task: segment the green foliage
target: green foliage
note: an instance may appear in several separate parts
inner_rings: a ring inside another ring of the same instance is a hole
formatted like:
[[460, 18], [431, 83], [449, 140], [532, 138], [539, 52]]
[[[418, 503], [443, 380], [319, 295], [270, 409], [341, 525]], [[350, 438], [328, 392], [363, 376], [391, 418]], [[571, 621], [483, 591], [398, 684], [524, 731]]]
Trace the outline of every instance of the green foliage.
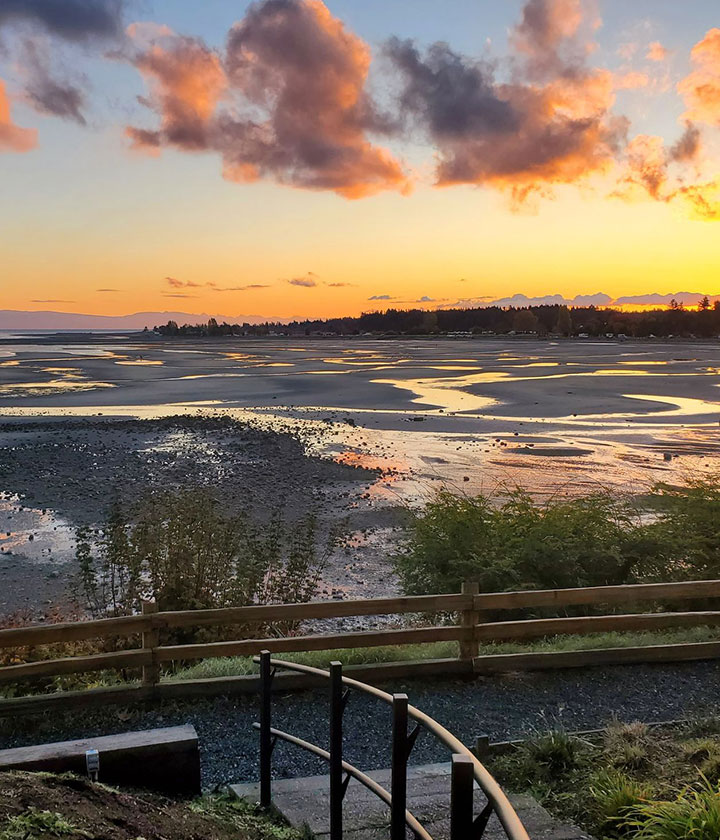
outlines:
[[540, 734], [526, 743], [525, 747], [529, 761], [540, 767], [543, 777], [557, 777], [575, 768], [579, 763], [584, 746], [581, 741], [562, 730], [553, 730], [549, 732]]
[[621, 826], [628, 830], [633, 840], [718, 840], [720, 836], [720, 790], [705, 780], [701, 790], [686, 788], [672, 801], [659, 800], [640, 803], [631, 809], [631, 816], [622, 822]]
[[[628, 723], [614, 721], [599, 735], [588, 735], [589, 741], [562, 731], [542, 733], [518, 746], [511, 754], [490, 759], [489, 769], [507, 790], [529, 792], [562, 821], [578, 824], [600, 840], [718, 840], [720, 833], [720, 781], [706, 776], [701, 768], [716, 763], [720, 753], [720, 718], [709, 717], [691, 726], [698, 737], [688, 738], [688, 726], [651, 727], [637, 721]], [[627, 760], [637, 754], [642, 760]]]
[[[430, 659], [458, 658], [458, 645], [454, 642], [436, 642], [432, 643], [401, 646], [385, 646], [317, 651], [278, 653], [276, 658], [320, 668], [327, 669], [330, 662], [340, 660], [346, 665], [384, 663]], [[202, 660], [176, 670], [169, 679], [175, 680], [202, 679], [257, 673], [258, 669], [254, 664], [251, 657], [227, 657], [222, 658]]]
[[31, 806], [24, 813], [10, 817], [4, 825], [0, 825], [0, 840], [47, 840], [47, 838], [64, 837], [73, 835], [77, 836], [92, 837], [89, 833], [81, 830], [67, 820], [61, 813], [41, 810]]
[[660, 516], [655, 529], [672, 551], [674, 576], [698, 579], [712, 579], [720, 576], [720, 475], [707, 478], [689, 478], [682, 487], [659, 485], [655, 488], [655, 503], [660, 509]]
[[539, 505], [523, 490], [514, 490], [496, 504], [487, 496], [468, 497], [443, 490], [412, 521], [407, 538], [396, 558], [396, 569], [407, 594], [457, 591], [464, 580], [477, 580], [484, 592], [513, 588], [554, 588], [624, 583], [633, 578], [633, 569], [648, 548], [648, 534], [639, 514], [629, 502], [608, 493], [577, 499], [552, 500]]
[[627, 769], [639, 769], [644, 767], [649, 763], [648, 746], [649, 735], [647, 725], [638, 721], [630, 723], [622, 723], [615, 721], [606, 728], [604, 743], [604, 751], [606, 757], [613, 767]]
[[246, 840], [308, 840], [309, 836], [306, 832], [297, 830], [287, 825], [279, 815], [261, 809], [230, 794], [215, 794], [200, 798], [190, 803], [190, 809], [237, 829], [239, 836]]
[[539, 732], [519, 745], [510, 753], [495, 760], [493, 770], [498, 773], [503, 783], [513, 790], [530, 788], [542, 799], [551, 794], [554, 784], [588, 764], [595, 750], [588, 742], [569, 734], [560, 727], [546, 731]]
[[632, 498], [617, 493], [603, 492], [576, 499], [554, 498], [540, 504], [523, 490], [515, 490], [495, 499], [485, 496], [472, 497], [443, 490], [413, 518], [394, 562], [405, 593], [414, 594], [458, 591], [463, 580], [478, 581], [482, 591], [624, 584], [645, 581], [712, 578], [720, 575], [720, 476], [702, 479], [692, 479], [678, 489], [659, 484], [644, 500], [644, 512]]
[[96, 614], [122, 615], [139, 611], [142, 599], [155, 599], [162, 610], [200, 609], [261, 603], [306, 601], [315, 593], [323, 560], [318, 549], [316, 517], [310, 515], [288, 524], [277, 511], [261, 524], [245, 514], [226, 516], [212, 493], [202, 488], [177, 492], [155, 492], [134, 509], [127, 510], [116, 500], [112, 503], [107, 521], [100, 530], [78, 529], [76, 539], [81, 588]]
[[640, 783], [632, 779], [624, 773], [609, 769], [601, 769], [591, 781], [589, 791], [592, 801], [593, 818], [605, 837], [627, 834], [627, 829], [621, 825], [621, 821], [648, 796], [648, 789]]

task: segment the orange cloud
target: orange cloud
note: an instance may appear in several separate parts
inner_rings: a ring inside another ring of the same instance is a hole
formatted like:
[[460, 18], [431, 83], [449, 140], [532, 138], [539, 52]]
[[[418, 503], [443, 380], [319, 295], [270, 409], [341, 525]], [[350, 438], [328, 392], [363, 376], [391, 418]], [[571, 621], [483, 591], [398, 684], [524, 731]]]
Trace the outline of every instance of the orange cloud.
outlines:
[[667, 59], [670, 53], [671, 52], [658, 41], [650, 42], [646, 55], [646, 59], [657, 62], [661, 62]]
[[136, 147], [154, 149], [164, 145], [172, 145], [187, 150], [200, 150], [208, 148], [209, 140], [210, 122], [218, 102], [226, 87], [226, 79], [219, 56], [198, 39], [179, 36], [171, 36], [165, 39], [165, 45], [154, 43], [135, 57], [134, 64], [147, 80], [151, 90], [151, 98], [144, 103], [160, 114], [162, 124], [158, 130], [147, 130], [128, 126], [127, 133]]
[[[497, 83], [492, 66], [455, 53], [445, 44], [434, 44], [423, 56], [411, 41], [391, 40], [387, 52], [404, 78], [403, 107], [427, 133], [438, 149], [437, 184], [442, 186], [462, 183], [485, 184], [510, 189], [516, 202], [555, 183], [572, 183], [610, 167], [623, 142], [628, 122], [609, 113], [614, 101], [615, 80], [611, 72], [585, 66], [590, 47], [582, 37], [582, 7], [578, 0], [528, 0], [513, 39], [523, 55], [511, 83]], [[596, 19], [587, 22], [594, 28]]]
[[663, 138], [658, 136], [638, 135], [628, 143], [627, 152], [629, 172], [626, 178], [626, 184], [642, 187], [653, 198], [660, 198], [661, 191], [666, 182], [668, 161]]
[[37, 143], [37, 130], [22, 128], [12, 123], [9, 100], [6, 93], [4, 81], [0, 80], [0, 152], [25, 152], [35, 147]]
[[619, 74], [615, 76], [614, 81], [616, 89], [620, 90], [637, 89], [646, 87], [650, 84], [650, 80], [647, 74], [635, 71], [630, 71], [623, 74]]
[[694, 46], [691, 52], [691, 58], [694, 69], [690, 74], [678, 83], [677, 89], [683, 98], [687, 107], [686, 118], [720, 126], [720, 28], [713, 28], [708, 31], [703, 39]]
[[[135, 57], [134, 64], [149, 82], [152, 97], [144, 102], [160, 116], [160, 129], [150, 130], [132, 127], [127, 130], [135, 145], [153, 151], [169, 144], [187, 150], [210, 150], [221, 154], [224, 178], [242, 183], [267, 178], [295, 187], [333, 191], [347, 198], [357, 198], [388, 189], [406, 190], [409, 182], [400, 163], [388, 151], [369, 141], [368, 133], [389, 133], [391, 123], [379, 113], [365, 90], [371, 57], [368, 45], [351, 32], [318, 0], [265, 0], [250, 6], [244, 19], [232, 27], [222, 58], [198, 40], [160, 33], [161, 43], [153, 43]], [[220, 108], [222, 99], [230, 105]]]
[[[695, 182], [688, 182], [687, 163], [697, 162], [700, 152], [700, 132], [692, 122], [687, 122], [684, 133], [673, 146], [667, 149], [662, 138], [657, 136], [639, 135], [633, 138], [626, 150], [626, 169], [619, 188], [614, 195], [626, 199], [632, 199], [644, 193], [659, 201], [683, 205], [692, 218], [707, 221], [720, 220], [720, 179], [701, 181], [698, 172], [694, 173]], [[681, 166], [672, 170], [673, 163]]]
[[720, 178], [704, 183], [677, 187], [671, 198], [684, 202], [689, 210], [692, 217], [704, 221], [720, 221]]
[[347, 198], [358, 198], [387, 189], [406, 190], [409, 183], [400, 163], [389, 152], [368, 140], [367, 132], [388, 132], [388, 122], [381, 116], [365, 90], [371, 57], [368, 45], [350, 31], [318, 0], [269, 0], [251, 5], [245, 18], [231, 29], [227, 45], [226, 64], [232, 87], [266, 116], [261, 122], [222, 115], [220, 141], [226, 176], [232, 180], [251, 180], [268, 177], [296, 187], [334, 191]]

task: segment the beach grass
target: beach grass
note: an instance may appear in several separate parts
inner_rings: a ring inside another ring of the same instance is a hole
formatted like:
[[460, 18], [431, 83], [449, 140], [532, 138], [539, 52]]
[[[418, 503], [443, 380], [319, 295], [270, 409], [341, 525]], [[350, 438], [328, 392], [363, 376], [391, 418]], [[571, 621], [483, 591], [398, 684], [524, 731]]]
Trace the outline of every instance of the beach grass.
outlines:
[[[694, 628], [681, 628], [662, 631], [628, 632], [609, 632], [579, 636], [554, 636], [523, 643], [507, 642], [480, 645], [480, 655], [544, 652], [564, 652], [606, 648], [621, 648], [720, 641], [720, 627], [699, 626]], [[340, 661], [345, 665], [361, 665], [452, 658], [457, 658], [459, 652], [457, 642], [435, 642], [431, 643], [402, 646], [385, 646], [278, 654], [276, 658], [320, 668], [327, 668], [331, 661]], [[202, 660], [186, 666], [180, 666], [164, 676], [164, 680], [173, 681], [249, 675], [259, 671], [250, 657], [227, 657]]]

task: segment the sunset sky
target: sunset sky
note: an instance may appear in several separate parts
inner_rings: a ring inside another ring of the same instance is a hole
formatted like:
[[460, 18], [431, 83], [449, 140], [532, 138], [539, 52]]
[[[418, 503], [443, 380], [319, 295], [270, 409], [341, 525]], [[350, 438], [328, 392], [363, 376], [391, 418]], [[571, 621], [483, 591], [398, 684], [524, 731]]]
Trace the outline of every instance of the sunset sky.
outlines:
[[601, 296], [597, 303], [686, 291], [720, 296], [720, 6], [716, 0], [342, 0], [266, 0], [254, 3], [202, 0], [0, 0], [0, 308], [116, 314], [147, 310], [276, 317], [341, 315], [394, 305], [434, 307], [523, 296]]

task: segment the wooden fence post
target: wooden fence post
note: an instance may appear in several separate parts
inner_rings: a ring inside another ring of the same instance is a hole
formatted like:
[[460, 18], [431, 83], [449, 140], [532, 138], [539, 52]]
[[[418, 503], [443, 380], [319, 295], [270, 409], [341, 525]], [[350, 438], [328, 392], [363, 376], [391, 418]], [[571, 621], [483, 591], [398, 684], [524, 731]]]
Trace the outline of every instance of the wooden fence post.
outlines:
[[[464, 609], [461, 614], [461, 626], [464, 628], [471, 628], [471, 639], [460, 641], [460, 658], [464, 660], [475, 658], [479, 653], [479, 644], [476, 638], [475, 627], [479, 620], [479, 613], [472, 607], [469, 609]], [[464, 582], [462, 585], [462, 594], [473, 596], [479, 594], [479, 584], [476, 582]]]
[[[160, 667], [156, 661], [156, 648], [159, 646], [160, 638], [159, 628], [155, 625], [142, 633], [142, 647], [147, 650], [151, 650], [153, 658], [152, 664], [143, 667], [142, 676], [142, 682], [144, 686], [154, 686], [159, 682], [160, 674]], [[151, 615], [158, 612], [158, 604], [154, 601], [142, 601], [142, 615]]]

